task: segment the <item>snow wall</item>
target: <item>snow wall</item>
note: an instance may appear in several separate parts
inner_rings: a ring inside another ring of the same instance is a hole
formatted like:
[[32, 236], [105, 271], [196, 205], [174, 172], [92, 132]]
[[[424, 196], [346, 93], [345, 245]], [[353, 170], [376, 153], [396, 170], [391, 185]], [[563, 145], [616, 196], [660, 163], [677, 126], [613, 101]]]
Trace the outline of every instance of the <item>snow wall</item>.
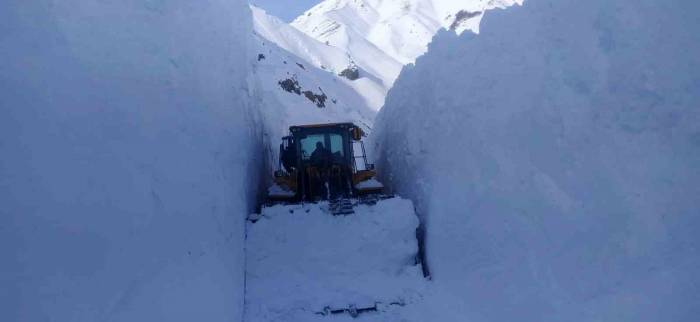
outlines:
[[532, 0], [514, 8], [487, 12], [479, 35], [443, 32], [436, 37], [427, 54], [403, 71], [379, 115], [373, 136], [383, 178], [403, 195], [414, 199], [427, 227], [427, 251], [435, 283], [450, 298], [458, 299], [464, 315], [454, 321], [695, 321], [700, 313], [700, 154], [700, 3], [693, 1]]
[[227, 0], [187, 1], [93, 1], [9, 0], [0, 4], [0, 255], [0, 321], [240, 321], [242, 316], [244, 258], [243, 254], [244, 218], [254, 204], [258, 173], [259, 139], [248, 97], [246, 48], [251, 29], [250, 13], [245, 1]]

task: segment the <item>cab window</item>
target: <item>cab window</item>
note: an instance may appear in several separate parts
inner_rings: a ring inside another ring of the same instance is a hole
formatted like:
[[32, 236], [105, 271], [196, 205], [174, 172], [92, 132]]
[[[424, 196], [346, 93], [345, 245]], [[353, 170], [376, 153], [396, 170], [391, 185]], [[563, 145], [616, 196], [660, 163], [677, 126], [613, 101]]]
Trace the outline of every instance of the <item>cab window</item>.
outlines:
[[301, 144], [302, 156], [304, 160], [308, 160], [313, 152], [316, 148], [317, 142], [321, 142], [325, 147], [326, 145], [324, 141], [324, 134], [315, 134], [313, 135], [309, 135], [305, 138], [301, 139], [300, 144]]
[[344, 156], [343, 141], [343, 139], [341, 135], [337, 134], [330, 134], [331, 149], [330, 150], [332, 154], [339, 156]]

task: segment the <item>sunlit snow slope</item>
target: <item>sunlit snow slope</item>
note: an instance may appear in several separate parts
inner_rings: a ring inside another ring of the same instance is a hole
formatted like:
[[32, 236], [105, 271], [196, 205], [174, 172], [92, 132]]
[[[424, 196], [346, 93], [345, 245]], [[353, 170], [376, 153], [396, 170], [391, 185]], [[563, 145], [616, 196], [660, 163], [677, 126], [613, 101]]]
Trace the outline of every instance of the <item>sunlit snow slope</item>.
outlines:
[[326, 0], [308, 11], [292, 22], [293, 26], [306, 33], [314, 38], [347, 52], [362, 66], [382, 79], [386, 86], [390, 87], [402, 66], [412, 62], [426, 51], [427, 45], [438, 30], [442, 28], [452, 29], [459, 34], [468, 29], [478, 33], [479, 23], [486, 10], [522, 3], [522, 0], [467, 0], [463, 1], [445, 0]]
[[[285, 72], [289, 71], [291, 75], [299, 72], [293, 68], [297, 62], [303, 64], [308, 73], [324, 81], [306, 85], [315, 88], [321, 87], [325, 90], [333, 90], [338, 87], [343, 92], [346, 88], [352, 90], [355, 97], [344, 99], [345, 105], [352, 105], [353, 109], [360, 111], [369, 107], [373, 111], [361, 121], [372, 123], [375, 112], [383, 104], [387, 89], [381, 79], [358, 68], [356, 63], [346, 51], [323, 43], [311, 37], [273, 16], [268, 15], [264, 10], [253, 6], [254, 22], [254, 27], [257, 37], [256, 44], [264, 40], [268, 43], [272, 43], [279, 48], [272, 53], [269, 48], [261, 51], [277, 56], [292, 57], [285, 60], [277, 60], [267, 61], [266, 65], [274, 65], [276, 69]], [[357, 71], [357, 77], [352, 77], [341, 76], [344, 72], [349, 73]], [[286, 110], [299, 111], [296, 107], [290, 107], [282, 105]], [[293, 64], [284, 67], [283, 61]], [[323, 111], [318, 113], [324, 115]], [[273, 85], [277, 82], [273, 80]]]

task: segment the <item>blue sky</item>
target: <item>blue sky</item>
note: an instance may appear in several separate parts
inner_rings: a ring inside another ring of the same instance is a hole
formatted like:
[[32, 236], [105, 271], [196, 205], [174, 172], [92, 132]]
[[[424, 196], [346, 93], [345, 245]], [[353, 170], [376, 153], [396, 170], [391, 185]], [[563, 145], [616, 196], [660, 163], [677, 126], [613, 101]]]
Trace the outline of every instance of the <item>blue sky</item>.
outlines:
[[249, 2], [261, 8], [265, 9], [268, 13], [290, 23], [295, 18], [321, 1], [322, 0], [249, 0]]

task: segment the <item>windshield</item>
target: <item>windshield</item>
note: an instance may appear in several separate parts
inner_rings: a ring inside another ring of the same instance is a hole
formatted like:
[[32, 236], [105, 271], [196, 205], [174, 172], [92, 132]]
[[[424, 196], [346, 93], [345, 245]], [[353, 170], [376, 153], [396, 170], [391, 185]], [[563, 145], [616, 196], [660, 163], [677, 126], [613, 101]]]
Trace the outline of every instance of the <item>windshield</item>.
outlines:
[[[313, 134], [306, 137], [300, 140], [300, 142], [303, 160], [308, 160], [316, 149], [317, 143], [321, 143], [323, 147], [328, 150], [336, 157], [344, 157], [343, 139], [342, 135], [333, 133], [329, 133], [327, 134]], [[330, 149], [327, 148], [330, 143]]]
[[343, 156], [343, 151], [342, 136], [338, 134], [330, 134], [331, 149], [330, 149], [332, 154], [336, 155]]
[[318, 142], [322, 143], [325, 148], [325, 139], [323, 134], [315, 134], [313, 135], [309, 135], [305, 138], [300, 141], [301, 145], [302, 155], [304, 160], [308, 160], [315, 149]]

